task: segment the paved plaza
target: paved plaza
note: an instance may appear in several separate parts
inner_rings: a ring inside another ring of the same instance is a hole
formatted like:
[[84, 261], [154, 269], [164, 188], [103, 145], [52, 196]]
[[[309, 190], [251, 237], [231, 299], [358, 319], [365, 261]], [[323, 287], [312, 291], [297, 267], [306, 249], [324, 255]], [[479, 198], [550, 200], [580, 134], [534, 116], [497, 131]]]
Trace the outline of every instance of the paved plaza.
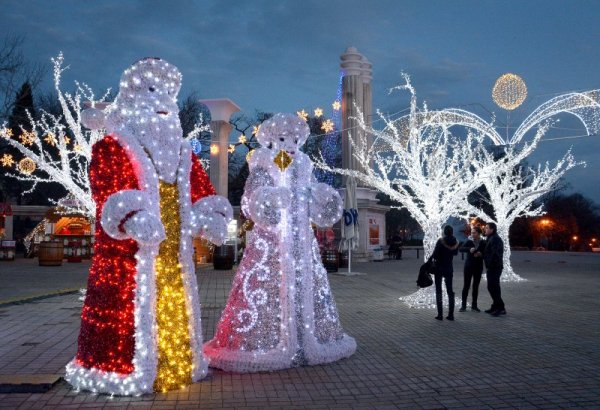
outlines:
[[[352, 268], [367, 274], [356, 276], [329, 275], [344, 329], [357, 340], [358, 350], [353, 357], [330, 365], [298, 368], [270, 373], [234, 374], [212, 369], [208, 378], [181, 391], [128, 398], [75, 392], [61, 379], [46, 393], [0, 393], [0, 408], [31, 408], [267, 408], [527, 408], [600, 407], [600, 305], [599, 294], [600, 254], [514, 252], [514, 267], [528, 282], [502, 284], [508, 315], [497, 318], [474, 312], [456, 313], [456, 322], [434, 320], [435, 310], [409, 308], [397, 298], [414, 292], [419, 260], [409, 251], [404, 260], [354, 264]], [[7, 384], [10, 380], [52, 379], [64, 375], [64, 366], [75, 354], [82, 302], [75, 290], [85, 285], [87, 263], [54, 268], [38, 268], [32, 260], [0, 263], [0, 380]], [[231, 285], [232, 273], [201, 268], [197, 272], [201, 290], [204, 338], [211, 338]], [[459, 294], [462, 284], [462, 260], [455, 260], [455, 291]], [[482, 281], [479, 307], [488, 308], [490, 299]]]

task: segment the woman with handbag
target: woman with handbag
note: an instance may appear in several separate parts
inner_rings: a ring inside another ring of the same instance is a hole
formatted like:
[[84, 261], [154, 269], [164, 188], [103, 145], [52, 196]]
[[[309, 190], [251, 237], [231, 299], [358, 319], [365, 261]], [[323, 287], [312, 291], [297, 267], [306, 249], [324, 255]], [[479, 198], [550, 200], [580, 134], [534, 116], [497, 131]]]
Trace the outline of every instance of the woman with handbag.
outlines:
[[449, 312], [446, 320], [454, 321], [454, 309], [455, 305], [453, 287], [453, 258], [458, 252], [459, 243], [453, 235], [453, 228], [448, 225], [443, 230], [444, 236], [437, 241], [432, 257], [436, 265], [435, 274], [436, 301], [438, 314], [434, 319], [443, 320], [442, 285], [442, 279], [444, 279], [448, 297], [449, 305]]

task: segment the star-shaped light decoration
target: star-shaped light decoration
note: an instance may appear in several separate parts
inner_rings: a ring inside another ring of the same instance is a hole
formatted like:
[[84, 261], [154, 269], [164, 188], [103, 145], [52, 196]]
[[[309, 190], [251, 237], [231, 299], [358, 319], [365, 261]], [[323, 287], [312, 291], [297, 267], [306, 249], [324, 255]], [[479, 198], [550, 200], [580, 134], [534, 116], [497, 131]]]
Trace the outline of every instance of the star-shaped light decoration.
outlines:
[[329, 133], [333, 131], [334, 129], [334, 124], [332, 120], [330, 119], [328, 119], [322, 123], [321, 128], [325, 133]]
[[245, 144], [247, 141], [247, 137], [243, 134], [241, 134], [238, 140], [240, 142], [238, 143]]
[[35, 142], [36, 134], [32, 131], [33, 132], [24, 131], [19, 137], [23, 145], [29, 146], [33, 144]]
[[260, 129], [260, 125], [256, 126], [253, 126], [253, 128], [252, 135], [256, 135], [259, 131]]
[[1, 162], [3, 166], [8, 167], [12, 166], [14, 163], [15, 162], [12, 155], [8, 154], [5, 153], [0, 159], [0, 163]]
[[57, 141], [55, 135], [52, 133], [48, 133], [44, 139], [45, 142], [54, 147]]
[[235, 145], [233, 144], [229, 144], [228, 151], [229, 153], [233, 153], [235, 150]]
[[70, 139], [69, 137], [65, 135], [63, 138], [64, 144], [67, 145], [70, 143]]
[[341, 105], [340, 101], [335, 100], [332, 104], [333, 109], [337, 111], [340, 110], [341, 106]]
[[297, 115], [305, 121], [309, 120], [308, 119], [308, 114], [304, 109], [302, 110], [297, 112]]
[[292, 162], [293, 160], [289, 154], [284, 150], [280, 150], [276, 156], [275, 155], [274, 161], [273, 161], [278, 168], [283, 172]]
[[252, 149], [250, 150], [249, 150], [246, 156], [246, 161], [249, 162], [250, 162], [251, 159], [255, 151], [256, 150]]
[[82, 147], [81, 146], [81, 145], [76, 143], [73, 148], [74, 152], [78, 152], [79, 153], [83, 151]]
[[316, 118], [320, 118], [323, 114], [323, 110], [321, 108], [317, 108], [314, 110], [314, 114]]
[[13, 136], [13, 132], [12, 129], [8, 128], [5, 128], [1, 130], [0, 134], [6, 138], [11, 138]]

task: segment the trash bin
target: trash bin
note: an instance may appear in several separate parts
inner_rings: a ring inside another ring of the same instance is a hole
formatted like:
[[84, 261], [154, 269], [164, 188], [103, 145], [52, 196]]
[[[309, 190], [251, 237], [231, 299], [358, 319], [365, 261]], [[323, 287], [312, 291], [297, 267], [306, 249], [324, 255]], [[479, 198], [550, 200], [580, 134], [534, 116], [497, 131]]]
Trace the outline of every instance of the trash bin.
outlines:
[[373, 261], [383, 261], [384, 257], [383, 249], [382, 247], [378, 247], [373, 249]]
[[322, 250], [322, 261], [324, 266], [328, 272], [337, 272], [339, 267], [338, 250]]
[[339, 253], [339, 268], [348, 268], [348, 259], [349, 255], [348, 251], [344, 251]]

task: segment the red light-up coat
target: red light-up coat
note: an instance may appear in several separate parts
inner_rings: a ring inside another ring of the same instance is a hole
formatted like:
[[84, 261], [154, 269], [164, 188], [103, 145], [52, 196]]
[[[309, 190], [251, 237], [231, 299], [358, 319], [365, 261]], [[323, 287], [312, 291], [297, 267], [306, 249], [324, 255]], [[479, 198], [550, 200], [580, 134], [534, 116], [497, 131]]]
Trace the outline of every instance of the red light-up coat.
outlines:
[[[117, 394], [135, 394], [151, 391], [157, 365], [154, 304], [153, 293], [155, 289], [153, 262], [165, 233], [148, 221], [141, 221], [126, 232], [126, 228], [134, 219], [146, 214], [160, 217], [158, 190], [158, 176], [150, 158], [141, 145], [131, 138], [113, 135], [106, 137], [94, 145], [90, 170], [91, 190], [97, 205], [95, 243], [95, 253], [90, 270], [87, 292], [83, 309], [77, 356], [68, 366], [68, 380], [79, 388]], [[181, 219], [180, 263], [189, 298], [188, 309], [191, 313], [189, 320], [194, 369], [192, 379], [199, 380], [206, 374], [207, 364], [202, 354], [202, 335], [197, 285], [192, 258], [192, 233], [199, 233], [193, 213], [223, 200], [214, 195], [215, 191], [199, 161], [191, 152], [187, 143], [182, 144], [177, 178]], [[155, 235], [157, 240], [144, 241], [141, 238]], [[140, 240], [132, 239], [136, 230]]]

